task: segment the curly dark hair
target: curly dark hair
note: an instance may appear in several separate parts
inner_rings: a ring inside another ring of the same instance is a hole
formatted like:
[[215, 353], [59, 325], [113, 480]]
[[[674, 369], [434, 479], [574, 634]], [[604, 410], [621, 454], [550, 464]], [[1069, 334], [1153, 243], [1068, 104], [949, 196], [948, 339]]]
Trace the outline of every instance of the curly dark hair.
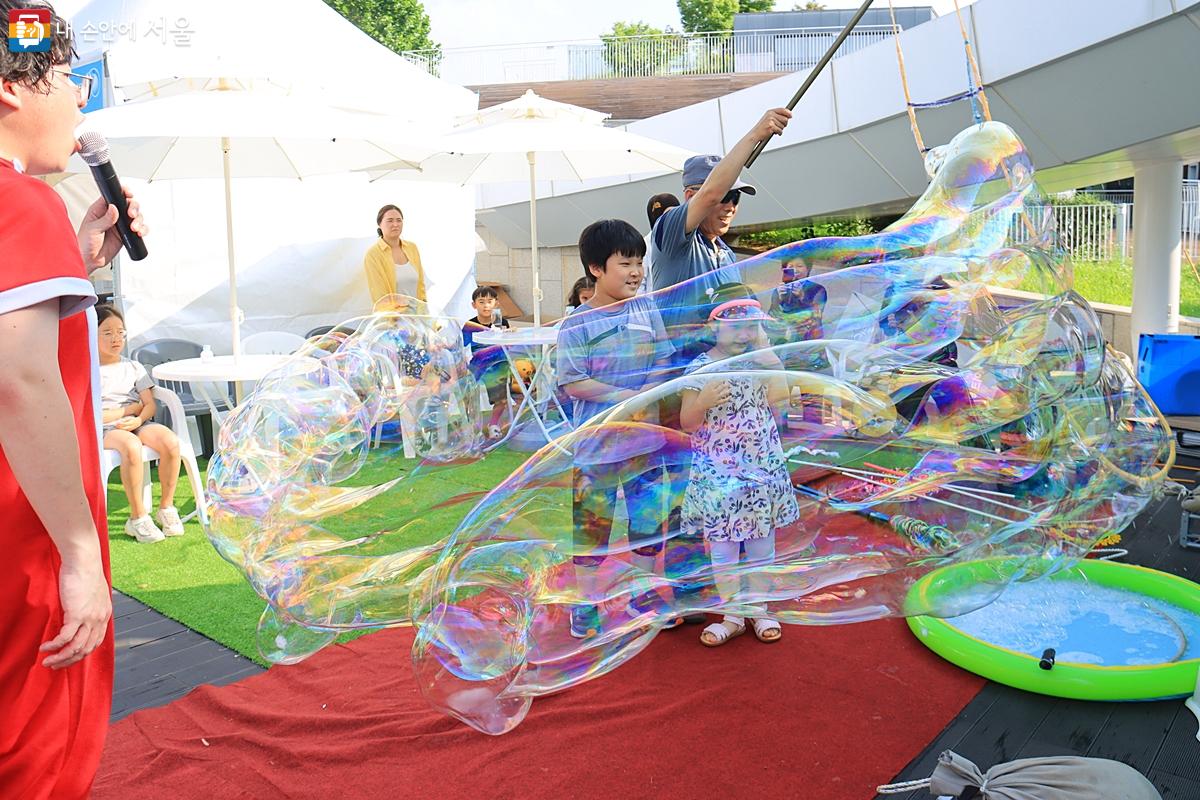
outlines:
[[0, 79], [14, 82], [33, 89], [49, 92], [52, 68], [70, 63], [77, 54], [68, 23], [56, 14], [51, 4], [37, 0], [0, 0], [0, 19], [6, 24], [11, 10], [49, 10], [52, 14], [50, 50], [43, 52], [11, 52], [7, 46], [0, 47]]

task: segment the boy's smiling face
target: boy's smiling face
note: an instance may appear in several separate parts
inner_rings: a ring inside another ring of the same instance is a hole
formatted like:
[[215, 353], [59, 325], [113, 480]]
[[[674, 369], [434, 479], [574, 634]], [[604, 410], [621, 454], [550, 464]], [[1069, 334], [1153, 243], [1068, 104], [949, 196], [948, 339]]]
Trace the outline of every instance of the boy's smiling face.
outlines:
[[608, 302], [627, 299], [635, 296], [642, 282], [644, 274], [642, 257], [614, 253], [609, 256], [603, 269], [593, 266], [589, 268], [596, 281], [595, 293], [597, 297], [607, 298]]
[[482, 320], [489, 319], [493, 316], [497, 303], [497, 298], [490, 296], [480, 296], [473, 301], [472, 304], [477, 313], [478, 318]]

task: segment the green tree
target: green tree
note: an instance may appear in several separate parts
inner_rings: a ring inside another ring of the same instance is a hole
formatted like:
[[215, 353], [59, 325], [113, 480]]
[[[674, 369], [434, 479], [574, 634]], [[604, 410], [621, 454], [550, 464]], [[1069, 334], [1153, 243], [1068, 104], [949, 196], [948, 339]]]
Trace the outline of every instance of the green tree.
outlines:
[[684, 30], [690, 32], [732, 31], [734, 14], [756, 12], [771, 11], [774, 7], [774, 0], [676, 0]]
[[793, 11], [804, 11], [823, 10], [827, 7], [823, 3], [817, 2], [814, 0], [806, 0], [808, 1], [802, 4], [798, 3], [793, 6]]
[[631, 23], [617, 21], [611, 31], [601, 35], [605, 50], [605, 59], [615, 76], [632, 77], [659, 75], [669, 73], [684, 51], [684, 44], [680, 35], [669, 28], [664, 31], [641, 21]]
[[[732, 30], [735, 13], [748, 13], [770, 11], [774, 9], [774, 0], [676, 0], [684, 31], [696, 33], [728, 32]], [[733, 55], [728, 36], [722, 36], [717, 41], [709, 40], [709, 46], [703, 51], [693, 49], [689, 58], [690, 63], [688, 71], [702, 74], [728, 72], [733, 67]]]
[[412, 50], [440, 50], [439, 46], [430, 39], [430, 20], [420, 0], [324, 0], [327, 4], [360, 29], [382, 44], [397, 52]]

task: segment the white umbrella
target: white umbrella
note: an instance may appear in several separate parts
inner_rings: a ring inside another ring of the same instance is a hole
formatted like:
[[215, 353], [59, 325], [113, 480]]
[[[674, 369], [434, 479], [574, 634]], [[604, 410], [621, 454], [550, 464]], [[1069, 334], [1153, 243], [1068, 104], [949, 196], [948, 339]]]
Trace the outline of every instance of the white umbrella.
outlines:
[[392, 177], [449, 181], [461, 184], [516, 181], [528, 176], [530, 188], [530, 215], [535, 326], [540, 324], [541, 295], [537, 236], [536, 179], [582, 180], [619, 175], [681, 171], [684, 160], [695, 154], [676, 146], [601, 124], [607, 115], [593, 110], [545, 99], [528, 90], [522, 97], [463, 117], [454, 131], [439, 141], [439, 152], [421, 161], [415, 174], [408, 163], [380, 164], [369, 171], [373, 179]]
[[[323, 93], [328, 104], [367, 109], [388, 108], [421, 120], [438, 117], [447, 121], [478, 106], [473, 92], [439, 79], [370, 37], [321, 0], [93, 0], [66, 8], [81, 53], [104, 49], [107, 74], [118, 99], [140, 100], [188, 91], [214, 89], [222, 80], [231, 88], [259, 90], [273, 86], [287, 90]], [[96, 30], [111, 32], [101, 37]]]
[[[420, 158], [436, 149], [427, 131], [409, 122], [367, 112], [331, 107], [284, 94], [249, 91], [205, 91], [180, 94], [104, 109], [87, 115], [85, 126], [103, 134], [109, 142], [112, 162], [120, 175], [147, 179], [224, 178], [233, 353], [240, 357], [241, 347], [233, 232], [232, 177], [303, 177], [348, 172], [390, 159], [400, 168], [407, 164], [415, 167]], [[72, 171], [87, 171], [80, 163]]]

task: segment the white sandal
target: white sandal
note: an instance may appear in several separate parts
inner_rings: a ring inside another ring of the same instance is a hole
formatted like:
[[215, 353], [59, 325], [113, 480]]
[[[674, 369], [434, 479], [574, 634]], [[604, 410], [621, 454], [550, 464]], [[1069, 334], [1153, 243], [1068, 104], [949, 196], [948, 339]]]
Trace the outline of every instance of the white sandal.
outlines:
[[754, 634], [759, 641], [765, 643], [774, 643], [780, 641], [782, 634], [781, 624], [777, 620], [762, 618], [751, 618], [750, 622], [754, 630]]
[[746, 627], [744, 622], [739, 623], [728, 619], [723, 619], [722, 621], [708, 625], [702, 630], [700, 639], [701, 644], [707, 647], [717, 647], [725, 644], [732, 639], [745, 633]]

